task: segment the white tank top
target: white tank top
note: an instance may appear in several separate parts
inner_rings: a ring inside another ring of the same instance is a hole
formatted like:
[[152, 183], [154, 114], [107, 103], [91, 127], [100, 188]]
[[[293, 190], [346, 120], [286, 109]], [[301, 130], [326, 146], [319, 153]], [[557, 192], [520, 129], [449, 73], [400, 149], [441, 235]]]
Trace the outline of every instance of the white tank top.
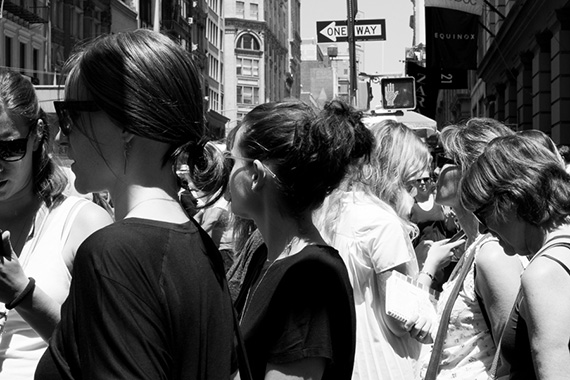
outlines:
[[[71, 280], [71, 274], [66, 262], [72, 262], [73, 258], [63, 258], [62, 253], [75, 217], [80, 210], [88, 201], [78, 197], [69, 197], [50, 212], [44, 204], [38, 212], [37, 219], [42, 213], [47, 214], [39, 224], [35, 225], [31, 235], [26, 242], [20, 255], [19, 260], [27, 276], [36, 279], [36, 285], [57, 302], [63, 303], [68, 294]], [[36, 366], [48, 345], [24, 320], [15, 309], [7, 311], [7, 319], [0, 340], [0, 379], [14, 380], [21, 379], [33, 379]], [[5, 310], [4, 304], [0, 303], [0, 310]]]

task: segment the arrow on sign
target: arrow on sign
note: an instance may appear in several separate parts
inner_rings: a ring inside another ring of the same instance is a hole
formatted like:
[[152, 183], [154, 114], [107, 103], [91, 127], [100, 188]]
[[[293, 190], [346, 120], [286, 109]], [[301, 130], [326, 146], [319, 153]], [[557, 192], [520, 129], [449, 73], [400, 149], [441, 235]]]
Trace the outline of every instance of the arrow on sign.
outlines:
[[334, 42], [337, 42], [337, 37], [348, 38], [348, 30], [346, 25], [342, 25], [336, 26], [336, 21], [333, 21], [323, 29], [319, 33]]

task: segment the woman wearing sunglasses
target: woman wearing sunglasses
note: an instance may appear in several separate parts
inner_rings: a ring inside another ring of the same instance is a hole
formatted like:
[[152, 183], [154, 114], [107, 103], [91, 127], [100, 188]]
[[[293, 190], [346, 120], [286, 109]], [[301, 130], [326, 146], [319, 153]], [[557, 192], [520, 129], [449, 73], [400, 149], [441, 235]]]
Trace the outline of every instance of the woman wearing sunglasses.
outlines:
[[240, 311], [241, 324], [254, 379], [350, 379], [354, 360], [355, 334], [354, 306], [351, 286], [346, 268], [337, 251], [325, 243], [312, 221], [312, 213], [322, 202], [326, 195], [339, 184], [346, 172], [348, 163], [368, 155], [374, 140], [363, 124], [355, 126], [346, 120], [356, 117], [343, 102], [335, 101], [328, 103], [317, 120], [312, 109], [303, 103], [290, 101], [259, 105], [247, 114], [237, 132], [230, 158], [234, 163], [230, 178], [230, 187], [232, 211], [239, 216], [254, 220], [267, 248], [267, 259], [249, 267], [236, 304], [244, 306]]
[[167, 36], [143, 29], [101, 36], [73, 54], [66, 66], [67, 77], [64, 102], [57, 103], [62, 142], [68, 144], [77, 190], [81, 192], [108, 191], [114, 203], [116, 222], [98, 231], [85, 241], [78, 250], [70, 293], [62, 308], [62, 318], [36, 371], [37, 379], [78, 378], [103, 379], [229, 379], [233, 342], [232, 308], [220, 255], [210, 239], [185, 212], [178, 199], [179, 181], [175, 171], [178, 156], [186, 157], [193, 183], [206, 193], [223, 193], [226, 175], [223, 154], [204, 146], [205, 130], [203, 104], [199, 78], [192, 56]]
[[493, 119], [481, 118], [473, 118], [462, 124], [445, 127], [440, 136], [445, 156], [438, 158], [438, 162], [443, 163], [438, 179], [435, 202], [452, 208], [456, 215], [460, 227], [466, 234], [466, 250], [456, 252], [455, 258], [456, 264], [443, 286], [437, 306], [439, 325], [434, 345], [426, 348], [423, 363], [423, 370], [429, 372], [425, 379], [487, 379], [492, 365], [495, 346], [515, 298], [523, 265], [519, 260], [505, 256], [499, 242], [489, 234], [480, 233], [478, 221], [473, 213], [465, 209], [460, 201], [459, 186], [461, 178], [489, 143], [496, 137], [513, 134], [509, 128]]
[[467, 172], [461, 186], [461, 200], [467, 209], [472, 210], [485, 227], [494, 235], [498, 237], [505, 254], [511, 256], [528, 256], [532, 259], [521, 276], [521, 286], [500, 340], [501, 357], [508, 368], [509, 379], [565, 379], [570, 372], [570, 297], [570, 193], [570, 175], [566, 173], [558, 154], [552, 152], [535, 139], [519, 134], [496, 139], [490, 143], [483, 154]]
[[82, 241], [94, 231], [110, 223], [111, 219], [103, 209], [82, 198], [64, 196], [63, 192], [67, 184], [66, 176], [51, 158], [50, 131], [45, 113], [41, 110], [33, 85], [20, 74], [6, 69], [0, 69], [0, 227], [2, 231], [0, 270], [0, 379], [32, 378], [36, 365], [47, 346], [47, 342], [60, 317], [60, 307], [68, 294], [75, 252]]

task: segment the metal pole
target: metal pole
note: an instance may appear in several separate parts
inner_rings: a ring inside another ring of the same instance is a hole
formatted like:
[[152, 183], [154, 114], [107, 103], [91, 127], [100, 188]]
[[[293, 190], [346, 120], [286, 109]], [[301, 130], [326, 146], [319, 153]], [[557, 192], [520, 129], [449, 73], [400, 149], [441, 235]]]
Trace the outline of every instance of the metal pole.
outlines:
[[349, 53], [349, 67], [350, 75], [349, 80], [350, 84], [349, 95], [349, 102], [352, 106], [356, 106], [357, 81], [356, 56], [355, 31], [355, 16], [357, 12], [357, 0], [347, 0], [347, 9], [348, 13], [347, 22], [348, 35]]

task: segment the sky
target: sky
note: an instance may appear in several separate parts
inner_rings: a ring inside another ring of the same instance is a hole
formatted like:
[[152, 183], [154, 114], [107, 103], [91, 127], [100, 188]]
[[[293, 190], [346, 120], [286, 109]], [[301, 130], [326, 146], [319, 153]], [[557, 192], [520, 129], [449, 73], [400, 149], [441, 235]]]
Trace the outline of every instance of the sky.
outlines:
[[[410, 22], [410, 17], [413, 13], [413, 5], [411, 0], [358, 0], [359, 19], [386, 19], [386, 41], [378, 41], [356, 42], [364, 48], [364, 63], [358, 70], [370, 74], [404, 74], [404, 67], [405, 47], [412, 47], [413, 31], [409, 26]], [[347, 0], [301, 0], [301, 39], [317, 38], [316, 23], [322, 21], [347, 20]], [[325, 54], [327, 45], [321, 45]], [[337, 45], [344, 44], [348, 48], [347, 42], [342, 42]]]

